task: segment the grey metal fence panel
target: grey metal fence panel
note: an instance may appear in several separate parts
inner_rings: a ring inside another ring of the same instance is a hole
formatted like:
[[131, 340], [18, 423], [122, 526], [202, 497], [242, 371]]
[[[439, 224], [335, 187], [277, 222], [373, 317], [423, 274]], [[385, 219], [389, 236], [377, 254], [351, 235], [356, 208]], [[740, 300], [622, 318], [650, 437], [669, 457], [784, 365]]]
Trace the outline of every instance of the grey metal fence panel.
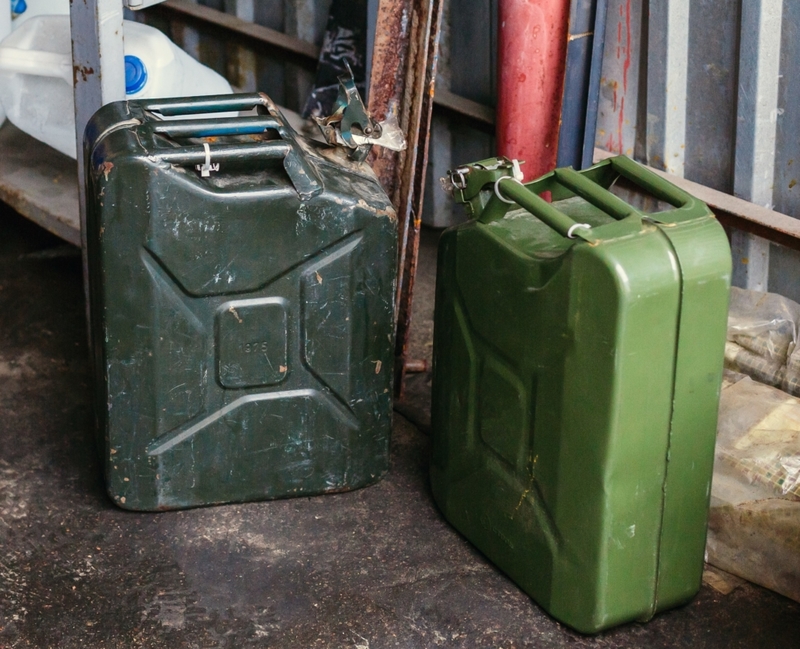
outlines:
[[643, 22], [642, 0], [608, 0], [603, 69], [601, 80], [596, 137], [597, 146], [611, 152], [641, 158], [644, 154], [643, 147], [637, 150], [637, 142], [642, 141], [645, 131], [646, 112], [640, 114], [646, 106], [646, 47], [641, 47], [642, 33], [646, 26]]
[[[637, 0], [608, 0], [605, 46], [596, 135], [597, 147], [659, 166], [665, 166], [653, 153], [668, 143], [683, 159], [682, 172], [687, 178], [723, 191], [733, 192], [736, 164], [746, 155], [742, 130], [758, 119], [741, 99], [742, 89], [760, 68], [747, 48], [754, 35], [748, 22], [755, 6], [775, 9], [780, 0]], [[447, 0], [446, 4], [436, 87], [492, 109], [496, 100], [496, 56], [497, 0]], [[771, 109], [775, 126], [774, 182], [771, 195], [775, 210], [800, 218], [800, 37], [800, 2], [783, 0], [781, 34], [775, 34], [772, 45], [780, 45], [780, 77], [776, 105]], [[313, 77], [307, 65], [303, 70], [283, 56], [251, 48], [245, 43], [221, 43], [190, 25], [173, 24], [173, 38], [202, 61], [221, 71], [244, 90], [263, 89], [290, 108], [297, 109]], [[457, 223], [465, 217], [437, 184], [446, 169], [495, 154], [495, 144], [491, 125], [474, 121], [457, 110], [444, 109], [439, 103], [433, 121], [423, 222], [439, 227]], [[330, 0], [194, 0], [320, 45]], [[750, 235], [744, 237], [734, 233], [733, 239], [746, 244], [735, 248], [738, 270], [759, 245], [767, 252], [763, 255], [765, 287], [800, 298], [800, 256], [774, 244], [763, 245]], [[683, 112], [682, 133], [670, 131], [669, 98], [681, 96], [682, 86], [685, 82]]]
[[736, 132], [736, 95], [739, 31], [739, 0], [693, 0], [690, 8], [689, 59], [687, 83], [685, 177], [721, 191], [733, 192], [733, 162]]
[[782, 21], [780, 79], [777, 113], [776, 152], [773, 197], [774, 209], [800, 218], [800, 3], [795, 0], [784, 1], [784, 12]]
[[[683, 142], [683, 174], [688, 179], [738, 195], [796, 218], [800, 217], [800, 137], [800, 2], [767, 0], [658, 0], [610, 0], [606, 31], [606, 43], [596, 143], [599, 148], [628, 155], [663, 169], [666, 161], [655, 155], [659, 138]], [[734, 284], [771, 290], [800, 300], [800, 254], [745, 233], [733, 231]], [[686, 14], [674, 15], [675, 7], [688, 8], [689, 29], [687, 47], [685, 121], [669, 130], [658, 111], [659, 100], [682, 79], [668, 74], [668, 27]], [[777, 81], [767, 59], [780, 51], [780, 76]], [[760, 21], [767, 21], [762, 37], [758, 35]], [[778, 82], [777, 98], [769, 90]], [[734, 184], [737, 167], [741, 173]], [[774, 136], [774, 153], [769, 149]], [[775, 11], [782, 22], [775, 23]], [[761, 185], [769, 192], [764, 196]]]
[[[496, 102], [497, 0], [445, 0], [439, 63], [437, 70], [437, 89], [443, 89], [484, 105], [494, 107]], [[428, 173], [426, 177], [425, 203], [422, 216], [424, 224], [439, 228], [454, 225], [467, 219], [463, 208], [455, 203], [440, 187], [439, 180], [447, 170], [466, 163], [486, 158], [495, 154], [495, 137], [484, 128], [478, 128], [467, 119], [440, 111], [434, 113], [429, 151]]]

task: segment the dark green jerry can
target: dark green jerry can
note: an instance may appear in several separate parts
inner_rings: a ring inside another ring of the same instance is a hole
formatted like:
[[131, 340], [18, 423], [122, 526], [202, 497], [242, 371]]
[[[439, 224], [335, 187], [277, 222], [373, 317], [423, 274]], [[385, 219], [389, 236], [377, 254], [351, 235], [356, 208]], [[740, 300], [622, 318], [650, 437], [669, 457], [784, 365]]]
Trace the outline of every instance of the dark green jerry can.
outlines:
[[[86, 130], [87, 228], [92, 329], [96, 380], [96, 413], [104, 440], [105, 472], [109, 494], [122, 508], [155, 510], [342, 491], [374, 483], [387, 471], [392, 389], [394, 288], [396, 271], [396, 215], [368, 165], [353, 161], [340, 149], [307, 141], [295, 133], [265, 94], [131, 102], [108, 104], [93, 117]], [[188, 118], [221, 111], [228, 116]]]
[[[561, 168], [525, 186], [515, 179], [515, 162], [502, 159], [488, 160], [450, 172], [456, 200], [465, 203], [473, 219], [444, 233], [440, 242], [435, 316], [431, 478], [434, 497], [448, 520], [556, 619], [587, 634], [630, 620], [647, 620], [656, 612], [688, 601], [701, 585], [732, 260], [725, 232], [704, 204], [627, 158], [617, 157], [582, 172]], [[649, 213], [636, 209], [607, 189], [620, 178], [666, 204], [667, 210]], [[552, 203], [539, 196], [549, 191]]]

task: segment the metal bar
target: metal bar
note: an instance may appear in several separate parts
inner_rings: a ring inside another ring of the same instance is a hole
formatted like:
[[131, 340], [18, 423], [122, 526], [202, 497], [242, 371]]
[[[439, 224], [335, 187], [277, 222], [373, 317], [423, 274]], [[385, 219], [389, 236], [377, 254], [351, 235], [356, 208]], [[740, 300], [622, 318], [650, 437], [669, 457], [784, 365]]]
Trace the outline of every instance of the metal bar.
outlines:
[[[212, 161], [219, 162], [241, 161], [245, 156], [265, 160], [284, 159], [292, 150], [290, 143], [282, 141], [271, 141], [260, 143], [229, 145], [214, 148], [212, 152]], [[177, 165], [192, 166], [202, 164], [208, 156], [202, 146], [191, 146], [168, 148], [154, 151], [150, 154], [151, 158]]]
[[170, 19], [181, 18], [217, 28], [230, 33], [234, 33], [247, 38], [296, 55], [300, 57], [295, 63], [301, 63], [308, 67], [315, 69], [320, 48], [313, 44], [264, 26], [249, 22], [230, 14], [184, 0], [168, 0], [162, 4], [157, 5], [148, 10], [154, 13], [161, 13]]
[[580, 169], [588, 168], [592, 163], [592, 157], [596, 135], [599, 106], [600, 83], [601, 83], [605, 44], [606, 24], [608, 0], [596, 0], [594, 23], [594, 35], [592, 41], [591, 63], [589, 79], [587, 104], [585, 116], [583, 146]]
[[619, 219], [625, 218], [634, 212], [632, 207], [610, 192], [604, 189], [584, 176], [570, 168], [555, 169], [556, 180], [562, 185], [568, 188], [587, 201], [605, 212], [614, 218]]
[[399, 255], [396, 307], [397, 314], [395, 392], [399, 398], [402, 394], [406, 351], [411, 321], [411, 306], [417, 259], [432, 107], [442, 10], [442, 0], [381, 0], [378, 10], [371, 72], [369, 110], [373, 117], [381, 121], [391, 114], [397, 117], [408, 143], [407, 151], [397, 152], [374, 147], [371, 157], [372, 166], [398, 212]]
[[[734, 195], [767, 208], [772, 208], [776, 145], [776, 127], [780, 73], [780, 59], [781, 39], [775, 36], [781, 34], [783, 0], [750, 0], [742, 3], [739, 62]], [[754, 290], [767, 291], [769, 276], [769, 242], [750, 233], [736, 232], [731, 239], [734, 264], [732, 281], [734, 285]]]
[[[122, 0], [84, 0], [70, 3], [71, 36], [77, 155], [80, 233], [83, 263], [83, 272], [87, 314], [87, 324], [91, 322], [89, 315], [89, 287], [86, 226], [85, 161], [83, 153], [83, 134], [88, 121], [97, 110], [107, 103], [125, 99], [125, 84], [123, 38], [123, 13]], [[87, 325], [87, 330], [91, 343], [91, 326]]]
[[680, 189], [672, 186], [663, 187], [652, 170], [626, 157], [617, 157], [612, 162], [613, 168], [622, 175], [650, 193], [660, 200], [664, 201], [677, 208], [685, 206], [692, 202], [692, 197]]
[[[597, 99], [596, 95], [599, 91], [599, 64], [602, 60], [602, 42], [605, 23], [600, 23], [601, 29], [600, 33], [595, 33], [598, 23], [595, 19], [596, 10], [601, 10], [605, 14], [605, 0], [571, 0], [565, 75], [558, 143], [558, 156], [557, 163], [559, 167], [572, 166], [578, 169], [582, 168], [585, 140], [590, 139], [593, 144], [596, 119]], [[593, 119], [588, 112], [593, 106], [595, 113]], [[597, 55], [601, 58], [600, 62], [593, 60]], [[599, 39], [599, 47], [594, 46]]]
[[683, 177], [686, 130], [686, 115], [690, 0], [660, 0], [649, 3], [647, 78], [647, 161], [650, 166], [663, 169], [676, 176]]
[[[665, 178], [684, 191], [706, 203], [721, 223], [727, 227], [755, 234], [767, 240], [800, 252], [800, 220], [691, 181], [670, 174], [656, 168], [648, 168], [654, 173]], [[594, 149], [595, 162], [617, 155], [600, 149]]]
[[511, 199], [558, 233], [565, 237], [570, 236], [576, 225], [574, 220], [554, 207], [538, 195], [519, 182], [509, 177], [498, 179], [508, 181], [503, 184], [499, 182], [495, 185], [495, 191], [505, 199]]
[[411, 97], [419, 97], [419, 121], [417, 130], [415, 159], [410, 161], [413, 180], [409, 219], [411, 225], [406, 242], [405, 265], [399, 267], [400, 273], [398, 280], [398, 324], [396, 341], [401, 342], [400, 351], [400, 375], [395, 387], [395, 393], [398, 397], [402, 396], [405, 375], [407, 370], [418, 371], [417, 362], [407, 358], [411, 324], [413, 291], [419, 254], [420, 233], [429, 150], [440, 31], [443, 12], [443, 0], [432, 0], [429, 4], [429, 21], [425, 30], [420, 32], [420, 37], [425, 38], [427, 55], [423, 57], [420, 52], [415, 72], [415, 77], [422, 93]]
[[493, 134], [496, 122], [495, 111], [492, 107], [470, 100], [441, 87], [437, 87], [434, 99], [434, 106], [447, 110], [474, 121], [478, 127], [489, 127], [482, 129]]
[[367, 0], [367, 13], [366, 50], [367, 54], [365, 64], [365, 94], [364, 92], [365, 101], [369, 102], [369, 95], [372, 64], [372, 56], [371, 54], [374, 50], [375, 37], [379, 0]]

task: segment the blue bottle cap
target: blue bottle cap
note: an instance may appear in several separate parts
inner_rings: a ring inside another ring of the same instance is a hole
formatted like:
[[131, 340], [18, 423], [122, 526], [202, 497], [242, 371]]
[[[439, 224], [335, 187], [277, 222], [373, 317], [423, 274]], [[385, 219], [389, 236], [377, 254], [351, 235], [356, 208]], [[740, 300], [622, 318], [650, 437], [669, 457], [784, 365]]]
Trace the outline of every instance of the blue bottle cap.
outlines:
[[146, 85], [148, 78], [148, 74], [145, 66], [143, 62], [139, 57], [131, 55], [124, 56], [125, 66], [125, 72], [126, 94], [130, 95], [139, 92]]
[[13, 0], [11, 4], [11, 9], [12, 13], [18, 15], [24, 13], [27, 9], [27, 3], [23, 0]]

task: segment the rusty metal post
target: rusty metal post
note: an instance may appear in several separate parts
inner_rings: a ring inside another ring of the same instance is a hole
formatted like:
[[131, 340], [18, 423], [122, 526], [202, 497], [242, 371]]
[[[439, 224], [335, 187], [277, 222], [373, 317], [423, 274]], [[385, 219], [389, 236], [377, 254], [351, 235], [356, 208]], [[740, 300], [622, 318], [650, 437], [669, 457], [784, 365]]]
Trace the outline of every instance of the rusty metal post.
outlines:
[[122, 0], [85, 0], [70, 3], [71, 43], [73, 66], [73, 80], [77, 154], [80, 221], [80, 232], [83, 262], [84, 289], [86, 300], [87, 330], [91, 340], [89, 311], [88, 260], [86, 249], [86, 229], [85, 162], [83, 154], [83, 134], [90, 117], [102, 106], [113, 101], [125, 99], [124, 55], [122, 30], [123, 12]]
[[406, 151], [396, 152], [377, 146], [373, 149], [370, 162], [396, 208], [398, 215], [399, 261], [396, 300], [397, 327], [396, 332], [395, 397], [402, 395], [409, 332], [414, 278], [416, 270], [431, 117], [443, 0], [381, 0], [378, 9], [369, 89], [369, 110], [373, 118], [383, 121], [390, 115], [396, 116], [408, 143]]

